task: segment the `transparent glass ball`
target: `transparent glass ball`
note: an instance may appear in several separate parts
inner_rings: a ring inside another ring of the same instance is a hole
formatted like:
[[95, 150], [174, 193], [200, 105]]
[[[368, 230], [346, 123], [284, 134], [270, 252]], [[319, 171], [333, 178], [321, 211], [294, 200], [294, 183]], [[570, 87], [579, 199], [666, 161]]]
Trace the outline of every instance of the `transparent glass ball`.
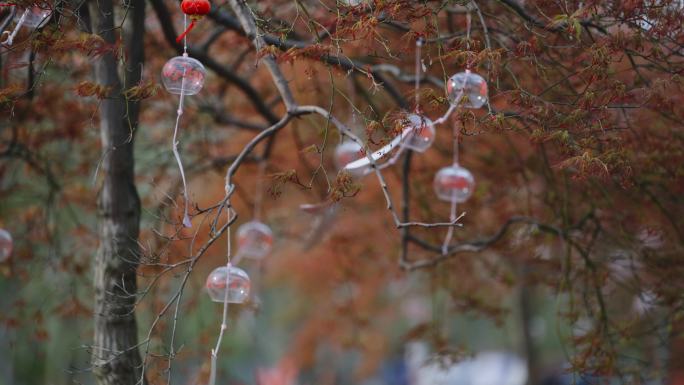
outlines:
[[257, 259], [263, 258], [271, 252], [273, 245], [274, 239], [272, 231], [266, 224], [256, 221], [251, 221], [241, 225], [237, 232], [237, 238], [239, 253], [245, 257]]
[[7, 231], [3, 229], [0, 229], [0, 262], [4, 262], [11, 256], [13, 249], [13, 240], [11, 234]]
[[205, 285], [207, 291], [212, 301], [216, 302], [223, 303], [226, 298], [226, 289], [227, 291], [227, 302], [239, 304], [244, 302], [248, 297], [250, 292], [251, 282], [249, 277], [245, 271], [237, 267], [231, 266], [230, 269], [224, 265], [213, 270], [207, 278]]
[[173, 94], [194, 95], [198, 93], [202, 88], [206, 77], [206, 70], [202, 63], [193, 58], [185, 56], [178, 56], [167, 61], [162, 70], [162, 82], [167, 91]]
[[[26, 9], [24, 18], [23, 25], [30, 28], [34, 28], [34, 29], [43, 27], [49, 20], [52, 14], [52, 10], [47, 3], [36, 3]], [[23, 16], [24, 12], [18, 12], [16, 17], [20, 18]]]
[[452, 76], [447, 83], [447, 95], [451, 104], [468, 108], [480, 108], [488, 101], [488, 88], [487, 83], [483, 77], [468, 70], [467, 71], [458, 73]]
[[473, 175], [466, 169], [457, 165], [452, 165], [440, 169], [435, 176], [434, 181], [434, 189], [436, 194], [440, 200], [459, 203], [467, 200], [473, 194], [475, 182]]
[[435, 128], [433, 122], [429, 119], [416, 114], [412, 114], [407, 117], [407, 125], [403, 128], [411, 128], [412, 132], [404, 140], [403, 144], [405, 147], [418, 152], [424, 152], [431, 146], [434, 141], [436, 134]]

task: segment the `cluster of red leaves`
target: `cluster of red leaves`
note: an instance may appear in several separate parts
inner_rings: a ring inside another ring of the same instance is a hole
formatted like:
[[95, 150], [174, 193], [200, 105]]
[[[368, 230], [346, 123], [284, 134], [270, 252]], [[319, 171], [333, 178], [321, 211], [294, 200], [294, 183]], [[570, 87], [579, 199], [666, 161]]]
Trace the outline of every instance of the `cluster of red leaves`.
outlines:
[[135, 86], [123, 91], [123, 94], [126, 99], [136, 101], [149, 98], [155, 96], [159, 89], [159, 85], [149, 80], [142, 80], [139, 85]]
[[313, 44], [303, 48], [292, 48], [282, 53], [277, 56], [279, 62], [287, 62], [293, 64], [297, 60], [301, 58], [305, 58], [318, 61], [322, 58], [331, 53], [333, 47], [327, 45], [319, 44]]
[[93, 82], [87, 81], [82, 81], [75, 87], [75, 91], [78, 96], [85, 97], [89, 97], [94, 96], [100, 99], [105, 99], [108, 95], [110, 91], [110, 87], [104, 86]]
[[92, 58], [101, 56], [108, 53], [113, 55], [118, 56], [121, 48], [121, 43], [120, 39], [114, 44], [109, 44], [96, 34], [81, 33], [76, 37], [66, 36], [60, 33], [49, 30], [38, 34], [31, 42], [35, 50], [53, 55], [60, 54], [66, 54], [78, 52]]

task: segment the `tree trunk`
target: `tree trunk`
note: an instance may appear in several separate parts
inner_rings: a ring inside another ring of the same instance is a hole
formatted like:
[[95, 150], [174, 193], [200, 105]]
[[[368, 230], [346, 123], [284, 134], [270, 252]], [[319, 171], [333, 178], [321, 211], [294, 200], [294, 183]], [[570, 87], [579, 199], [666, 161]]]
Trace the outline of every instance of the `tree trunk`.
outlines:
[[672, 321], [672, 329], [670, 333], [669, 360], [669, 370], [667, 384], [672, 385], [684, 385], [684, 321], [677, 319]]
[[103, 184], [98, 196], [99, 234], [99, 246], [94, 267], [94, 282], [95, 298], [93, 364], [97, 383], [101, 385], [132, 385], [146, 382], [141, 377], [141, 359], [138, 347], [138, 333], [135, 312], [135, 306], [137, 289], [136, 274], [139, 258], [138, 240], [140, 215], [140, 200], [134, 183], [134, 165], [133, 140], [137, 124], [139, 107], [138, 102], [126, 101], [122, 95], [122, 89], [138, 84], [143, 58], [144, 11], [145, 0], [132, 0], [127, 18], [130, 25], [130, 37], [124, 47], [128, 61], [125, 71], [126, 84], [122, 85], [119, 74], [118, 51], [116, 45], [118, 31], [115, 27], [112, 0], [90, 1], [89, 13], [92, 21], [93, 31], [103, 38], [114, 49], [98, 57], [94, 65], [95, 81], [100, 85], [108, 87], [108, 97], [102, 100], [100, 106], [100, 126], [103, 157], [100, 172], [103, 177]]

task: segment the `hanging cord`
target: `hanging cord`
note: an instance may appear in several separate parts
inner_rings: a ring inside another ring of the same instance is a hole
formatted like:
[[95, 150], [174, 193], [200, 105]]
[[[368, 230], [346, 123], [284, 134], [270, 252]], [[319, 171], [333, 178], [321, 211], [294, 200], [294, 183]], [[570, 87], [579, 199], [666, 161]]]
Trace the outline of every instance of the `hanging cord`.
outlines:
[[184, 14], [184, 27], [185, 31], [182, 35], [183, 39], [183, 45], [184, 45], [183, 49], [183, 53], [187, 55], [187, 47], [188, 49], [187, 40], [187, 34], [192, 27], [194, 27], [194, 19], [190, 27], [186, 27], [187, 23], [187, 16], [188, 15]]
[[466, 72], [470, 72], [472, 63], [470, 49], [471, 51], [470, 43], [471, 29], [471, 25], [472, 19], [470, 9], [468, 9], [468, 11], [466, 15], [466, 46], [468, 54], [466, 66]]
[[[481, 11], [475, 0], [472, 0], [471, 3], [475, 10], [479, 19], [480, 23], [481, 24], [485, 42], [485, 46], [487, 50], [491, 50], [491, 43], [488, 29]], [[488, 97], [486, 103], [489, 114], [493, 113], [492, 112], [492, 108]], [[488, 77], [491, 76], [491, 60], [488, 60], [487, 63], [488, 72], [489, 72]]]
[[416, 40], [415, 61], [415, 87], [414, 91], [415, 95], [415, 112], [420, 114], [420, 94], [419, 90], [421, 77], [421, 50], [424, 43], [424, 38], [420, 37]]
[[[420, 37], [416, 39], [415, 60], [415, 72], [414, 70], [415, 82], [414, 87], [415, 101], [414, 114], [421, 115], [420, 102], [420, 80], [422, 72], [421, 71], [421, 60], [422, 56], [421, 50], [424, 43], [424, 38]], [[420, 128], [418, 127], [413, 127], [406, 140], [412, 140], [413, 135], [417, 135]], [[403, 151], [406, 146], [401, 146], [397, 152], [396, 156], [393, 158], [398, 158]]]
[[[416, 40], [415, 61], [415, 69], [414, 73], [415, 79], [414, 87], [415, 101], [414, 114], [421, 115], [420, 106], [420, 91], [421, 64], [421, 49], [424, 43], [424, 39], [420, 37]], [[405, 141], [410, 140], [415, 135], [420, 128], [412, 126], [408, 128], [405, 128], [399, 136], [400, 140], [396, 145], [392, 145], [393, 141], [386, 147], [391, 146], [384, 152], [387, 153], [392, 150], [395, 146], [400, 144]], [[380, 166], [383, 168], [395, 163], [403, 152], [408, 147], [401, 145], [393, 157], [389, 161]]]
[[[177, 111], [177, 116], [173, 138], [173, 152], [179, 168], [183, 185], [184, 199], [184, 208], [183, 225], [186, 227], [192, 227], [189, 215], [189, 199], [186, 179], [183, 164], [178, 149], [179, 139], [178, 141], [179, 125], [183, 113], [186, 69], [184, 69], [181, 85], [181, 92], [179, 98], [179, 105]], [[183, 55], [187, 57], [187, 54]]]
[[26, 9], [15, 26], [14, 30], [10, 33], [7, 31], [2, 32], [3, 35], [7, 35], [7, 37], [4, 41], [0, 42], [0, 44], [10, 46], [13, 44], [13, 41], [19, 31], [23, 25], [30, 11], [29, 9]]
[[[356, 95], [354, 82], [353, 77], [354, 76], [353, 71], [349, 71], [347, 75], [347, 84], [349, 95], [348, 101], [351, 114], [351, 122], [350, 127], [353, 134], [361, 138], [365, 138], [365, 118], [361, 125], [358, 124], [358, 116], [356, 108]], [[348, 140], [353, 141], [353, 140], [342, 132], [340, 130], [340, 145]]]
[[[459, 166], [459, 137], [458, 122], [455, 122], [453, 128], [453, 166]], [[449, 245], [453, 237], [454, 226], [449, 226], [449, 227], [442, 246], [442, 255], [447, 255]], [[457, 203], [455, 199], [452, 199], [450, 213], [450, 222], [454, 223], [453, 222], [457, 220]]]
[[[179, 98], [179, 103], [177, 111], [177, 115], [173, 137], [173, 144], [172, 149], [179, 168], [183, 185], [184, 201], [184, 206], [183, 227], [192, 227], [189, 215], [189, 198], [186, 179], [183, 165], [178, 148], [179, 142], [178, 138], [180, 122], [183, 112], [185, 91], [186, 75], [187, 68], [184, 68], [181, 83], [181, 90]], [[187, 17], [184, 15], [184, 26], [187, 22]], [[183, 57], [188, 57], [187, 52], [183, 52]]]
[[349, 97], [349, 102], [352, 118], [352, 130], [357, 128], [356, 122], [357, 124], [357, 116], [355, 104], [356, 102], [356, 95], [353, 77], [353, 71], [348, 73], [347, 77]]
[[[226, 266], [228, 270], [226, 276], [225, 288], [223, 305], [222, 320], [219, 335], [215, 346], [211, 351], [211, 360], [209, 385], [215, 385], [216, 381], [216, 371], [218, 354], [224, 334], [228, 327], [227, 323], [229, 303], [228, 299], [230, 284], [230, 270], [233, 265], [231, 258], [232, 251], [231, 234], [231, 227], [229, 224], [226, 230], [227, 243], [226, 244], [227, 249], [226, 254], [227, 261]], [[232, 220], [233, 212], [230, 200], [234, 187], [229, 179], [226, 184], [226, 194], [225, 203], [227, 222], [228, 224]]]
[[256, 185], [254, 208], [254, 219], [257, 221], [261, 221], [262, 212], [263, 192], [263, 182], [266, 166], [266, 160], [261, 160], [258, 165], [258, 171]]
[[[261, 307], [261, 300], [258, 295], [259, 290], [262, 279], [265, 269], [264, 259], [255, 260], [254, 268], [250, 270], [250, 300], [252, 308], [254, 312], [255, 317], [257, 316]], [[259, 333], [254, 334], [255, 340], [259, 338]]]
[[[469, 8], [466, 17], [466, 47], [469, 54], [466, 66], [466, 73], [470, 73], [471, 66], [472, 62], [470, 56], [470, 46], [471, 24], [471, 13]], [[453, 126], [453, 150], [452, 154], [453, 158], [453, 166], [459, 166], [459, 139], [458, 122], [455, 122]], [[454, 231], [454, 226], [449, 226], [442, 247], [442, 255], [447, 255], [449, 246], [452, 240]], [[454, 223], [457, 219], [457, 203], [454, 196], [452, 198], [450, 212], [450, 222]], [[461, 90], [455, 99], [457, 104], [463, 96], [463, 90]], [[445, 116], [447, 116], [456, 109], [453, 104]]]

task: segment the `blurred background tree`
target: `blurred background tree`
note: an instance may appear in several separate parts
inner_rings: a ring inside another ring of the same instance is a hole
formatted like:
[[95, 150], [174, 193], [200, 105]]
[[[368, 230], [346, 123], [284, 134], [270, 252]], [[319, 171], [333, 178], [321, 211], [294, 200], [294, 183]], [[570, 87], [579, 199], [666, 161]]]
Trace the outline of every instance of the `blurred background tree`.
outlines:
[[[201, 94], [186, 99], [179, 146], [186, 164], [193, 227], [183, 228], [183, 191], [171, 146], [178, 99], [159, 86], [162, 64], [183, 50], [175, 40], [184, 25], [178, 2], [161, 0], [118, 2], [101, 0], [40, 3], [51, 14], [44, 26], [20, 29], [12, 44], [0, 47], [0, 109], [0, 227], [9, 230], [16, 241], [12, 256], [1, 264], [0, 384], [51, 383], [206, 383], [209, 376], [209, 354], [221, 324], [221, 306], [211, 302], [202, 287], [209, 271], [226, 262], [226, 224], [222, 207], [227, 169], [232, 166], [234, 227], [252, 219], [256, 205], [276, 237], [270, 257], [240, 264], [252, 277], [252, 295], [248, 304], [230, 307], [228, 329], [218, 361], [220, 382], [239, 384], [351, 384], [684, 383], [683, 262], [683, 124], [684, 14], [681, 1], [499, 1], [314, 0], [218, 1], [189, 35], [188, 53], [206, 66], [209, 75]], [[452, 129], [460, 132], [460, 160], [476, 177], [476, 192], [458, 209], [465, 212], [447, 254], [440, 251], [447, 227], [397, 226], [374, 175], [354, 179], [334, 166], [333, 153], [342, 138], [334, 122], [297, 106], [317, 105], [351, 128], [374, 151], [400, 133], [401, 112], [418, 108], [433, 120], [448, 110], [445, 81], [468, 65], [488, 81], [490, 103], [480, 110], [459, 109], [438, 129], [433, 147], [424, 154], [405, 152], [394, 166], [381, 170], [400, 222], [448, 222], [450, 208], [431, 191], [434, 173], [452, 160]], [[0, 7], [3, 26], [10, 32], [20, 11], [35, 4], [24, 0]], [[424, 39], [418, 89], [414, 88], [416, 39]]]

